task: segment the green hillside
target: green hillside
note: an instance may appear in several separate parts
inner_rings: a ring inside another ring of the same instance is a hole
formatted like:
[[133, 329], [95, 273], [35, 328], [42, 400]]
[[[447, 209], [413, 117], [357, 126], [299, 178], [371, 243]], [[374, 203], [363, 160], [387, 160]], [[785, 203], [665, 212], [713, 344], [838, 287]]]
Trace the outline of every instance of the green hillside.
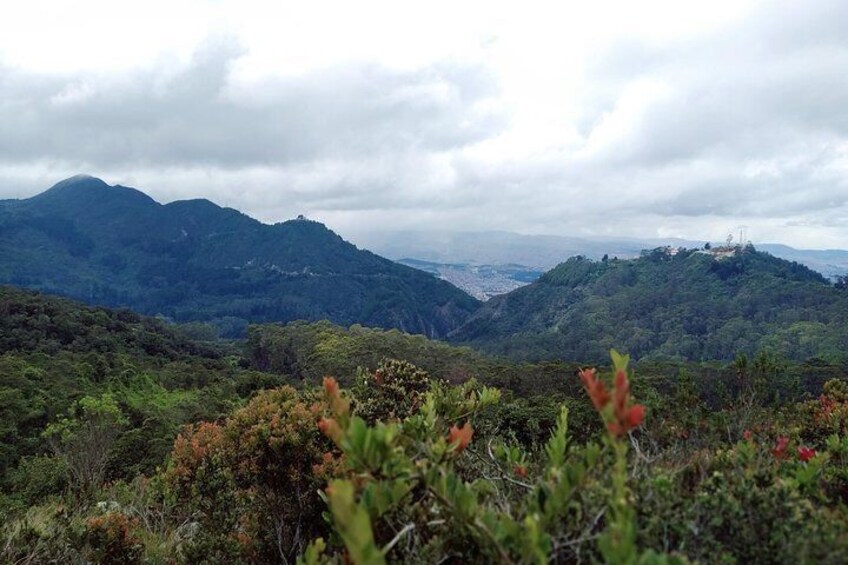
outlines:
[[[614, 353], [616, 377], [565, 362], [516, 363], [393, 330], [338, 326], [325, 322], [251, 326], [247, 342], [197, 342], [186, 335], [202, 333], [197, 325], [175, 326], [128, 311], [94, 307], [18, 289], [0, 287], [0, 563], [399, 563], [455, 560], [474, 563], [777, 563], [790, 562], [843, 563], [848, 555], [848, 478], [848, 395], [844, 367], [817, 361], [794, 365], [763, 353], [750, 360], [730, 363], [635, 363]], [[801, 283], [808, 273], [783, 273]]]
[[343, 324], [359, 323], [440, 337], [458, 326], [479, 303], [451, 285], [426, 274], [356, 248], [319, 223], [301, 219], [267, 226], [234, 210], [222, 208], [206, 200], [177, 201], [163, 206], [135, 189], [109, 185], [96, 178], [81, 176], [64, 181], [30, 199], [0, 201], [0, 283], [27, 287], [103, 305], [127, 307], [146, 314], [160, 314], [178, 321], [213, 320], [225, 335], [242, 335], [249, 322], [328, 319]]
[[[112, 478], [130, 477], [139, 472], [151, 472], [163, 462], [182, 423], [220, 417], [259, 387], [284, 383], [283, 376], [264, 375], [238, 367], [232, 346], [192, 341], [177, 328], [129, 311], [84, 306], [68, 300], [7, 287], [0, 287], [0, 490], [13, 489], [24, 503], [44, 490], [56, 487], [57, 476], [42, 465], [47, 443], [42, 435], [47, 425], [58, 420], [85, 397], [100, 398], [105, 394], [116, 402], [126, 417], [125, 428], [117, 439], [105, 473]], [[23, 481], [32, 492], [19, 490]]]
[[694, 360], [729, 360], [739, 353], [750, 355], [767, 349], [798, 361], [816, 357], [831, 361], [848, 360], [848, 295], [808, 268], [758, 252], [749, 246], [723, 258], [700, 251], [686, 250], [673, 254], [662, 248], [644, 254], [640, 259], [595, 261], [580, 257], [572, 258], [541, 277], [537, 282], [489, 301], [451, 336], [451, 340], [519, 359], [545, 359], [554, 358], [602, 361], [611, 347], [623, 348], [638, 358]]

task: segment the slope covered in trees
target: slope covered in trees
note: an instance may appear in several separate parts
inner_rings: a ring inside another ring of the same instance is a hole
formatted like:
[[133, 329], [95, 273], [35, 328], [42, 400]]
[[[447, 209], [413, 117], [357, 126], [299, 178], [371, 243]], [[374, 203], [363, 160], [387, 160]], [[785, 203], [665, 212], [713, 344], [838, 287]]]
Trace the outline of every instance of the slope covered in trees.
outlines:
[[239, 367], [235, 350], [224, 345], [196, 342], [183, 335], [180, 329], [126, 310], [87, 307], [68, 300], [0, 286], [0, 510], [26, 504], [66, 484], [65, 467], [50, 456], [51, 437], [45, 433], [52, 424], [57, 438], [73, 433], [73, 422], [87, 414], [108, 417], [112, 444], [99, 461], [88, 460], [89, 472], [102, 465], [97, 475], [108, 479], [129, 478], [140, 472], [150, 473], [163, 462], [181, 425], [203, 419], [214, 419], [228, 412], [259, 387], [280, 385], [286, 379], [280, 375], [262, 374]]
[[178, 321], [213, 320], [225, 336], [242, 335], [248, 322], [328, 319], [346, 325], [353, 323], [395, 328], [439, 337], [458, 326], [479, 302], [444, 281], [356, 248], [319, 223], [301, 219], [267, 226], [234, 210], [218, 206], [206, 200], [177, 201], [163, 206], [136, 189], [109, 185], [96, 178], [81, 176], [62, 181], [47, 191], [29, 199], [0, 201], [0, 283], [33, 288], [98, 304], [129, 307], [142, 313], [166, 315]]
[[185, 336], [186, 330], [128, 312], [89, 307], [25, 291], [0, 290], [0, 562], [181, 563], [361, 563], [458, 561], [476, 563], [600, 562], [647, 563], [844, 562], [848, 555], [848, 476], [848, 392], [844, 367], [824, 363], [788, 364], [765, 353], [727, 363], [632, 363], [615, 353], [611, 372], [561, 362], [515, 363], [399, 332], [319, 323], [254, 326], [245, 344], [199, 343]]
[[816, 357], [833, 361], [845, 360], [848, 350], [848, 295], [808, 268], [761, 253], [750, 246], [722, 259], [694, 250], [683, 250], [674, 254], [663, 248], [648, 252], [636, 260], [593, 261], [580, 257], [572, 258], [542, 276], [537, 282], [487, 302], [459, 329], [450, 335], [451, 340], [519, 359], [576, 359], [600, 362], [612, 346], [626, 349], [639, 359], [728, 360], [743, 352], [750, 356], [761, 350], [769, 350], [799, 361]]

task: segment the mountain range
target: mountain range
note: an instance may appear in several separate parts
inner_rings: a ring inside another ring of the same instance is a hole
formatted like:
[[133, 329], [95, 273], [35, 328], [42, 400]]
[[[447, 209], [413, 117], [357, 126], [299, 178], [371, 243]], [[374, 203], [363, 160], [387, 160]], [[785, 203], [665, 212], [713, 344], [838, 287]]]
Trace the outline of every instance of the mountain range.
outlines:
[[[179, 322], [211, 321], [223, 337], [243, 337], [248, 323], [329, 320], [337, 324], [391, 328], [443, 339], [520, 360], [567, 359], [602, 363], [613, 346], [642, 359], [726, 360], [741, 352], [752, 355], [765, 348], [798, 360], [817, 357], [834, 362], [848, 361], [848, 293], [811, 268], [744, 246], [690, 249], [665, 246], [649, 251], [636, 251], [645, 241], [620, 239], [589, 242], [575, 238], [541, 238], [502, 233], [463, 239], [436, 233], [424, 259], [406, 259], [406, 266], [355, 247], [318, 222], [300, 219], [269, 225], [206, 200], [178, 201], [163, 205], [136, 189], [109, 185], [94, 177], [76, 176], [28, 199], [0, 201], [0, 283], [25, 287], [101, 305], [124, 307]], [[441, 278], [453, 277], [458, 286], [466, 283], [468, 272], [492, 283], [479, 301]], [[534, 267], [492, 261], [529, 259], [533, 243], [541, 243]], [[817, 257], [822, 265], [840, 261], [839, 252], [821, 252]], [[449, 264], [428, 261], [475, 256], [480, 262]], [[394, 242], [398, 250], [409, 244], [400, 237]]]
[[177, 321], [206, 320], [214, 322], [225, 336], [241, 335], [249, 322], [329, 319], [343, 325], [358, 323], [439, 337], [458, 327], [478, 306], [478, 301], [446, 282], [425, 273], [356, 248], [319, 223], [301, 219], [268, 225], [206, 200], [178, 201], [163, 205], [134, 188], [108, 185], [100, 179], [82, 175], [66, 179], [39, 195], [25, 199], [0, 201], [0, 283], [27, 287], [103, 305], [127, 307], [145, 314], [161, 315]]

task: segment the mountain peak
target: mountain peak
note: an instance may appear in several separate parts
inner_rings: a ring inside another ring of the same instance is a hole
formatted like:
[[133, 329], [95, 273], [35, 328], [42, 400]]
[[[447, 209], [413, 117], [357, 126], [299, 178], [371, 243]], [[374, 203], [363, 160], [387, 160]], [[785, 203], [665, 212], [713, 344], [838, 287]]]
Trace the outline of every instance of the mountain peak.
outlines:
[[65, 191], [71, 189], [92, 189], [109, 188], [109, 185], [99, 178], [85, 174], [78, 174], [58, 182], [42, 194], [60, 191]]
[[50, 206], [58, 205], [69, 210], [112, 209], [116, 205], [121, 207], [141, 205], [147, 207], [156, 203], [151, 197], [136, 189], [119, 185], [110, 185], [101, 179], [88, 175], [80, 174], [68, 178], [57, 183], [47, 190], [29, 199], [29, 203]]

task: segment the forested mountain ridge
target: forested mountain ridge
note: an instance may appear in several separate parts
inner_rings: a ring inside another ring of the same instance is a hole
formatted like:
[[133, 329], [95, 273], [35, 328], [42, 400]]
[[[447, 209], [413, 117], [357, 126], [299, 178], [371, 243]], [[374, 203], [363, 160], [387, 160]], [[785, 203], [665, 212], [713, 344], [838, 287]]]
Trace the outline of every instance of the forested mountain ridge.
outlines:
[[29, 199], [0, 201], [0, 283], [32, 288], [109, 306], [126, 306], [143, 313], [164, 315], [179, 321], [213, 320], [226, 336], [242, 334], [248, 322], [328, 319], [338, 323], [389, 327], [439, 337], [458, 326], [477, 305], [477, 301], [446, 282], [355, 247], [319, 223], [301, 219], [267, 226], [233, 209], [222, 208], [206, 200], [177, 201], [163, 206], [136, 189], [109, 185], [94, 177], [76, 176], [59, 183], [47, 191]]
[[779, 259], [748, 246], [724, 258], [704, 251], [656, 249], [635, 260], [594, 261], [581, 257], [572, 258], [542, 276], [537, 282], [489, 301], [451, 336], [451, 340], [515, 358], [532, 360], [556, 358], [601, 361], [611, 347], [620, 347], [640, 358], [701, 360], [729, 360], [739, 353], [753, 354], [768, 349], [796, 360], [820, 357], [832, 361], [844, 360], [848, 346], [848, 293], [833, 286], [819, 274], [799, 264]]

